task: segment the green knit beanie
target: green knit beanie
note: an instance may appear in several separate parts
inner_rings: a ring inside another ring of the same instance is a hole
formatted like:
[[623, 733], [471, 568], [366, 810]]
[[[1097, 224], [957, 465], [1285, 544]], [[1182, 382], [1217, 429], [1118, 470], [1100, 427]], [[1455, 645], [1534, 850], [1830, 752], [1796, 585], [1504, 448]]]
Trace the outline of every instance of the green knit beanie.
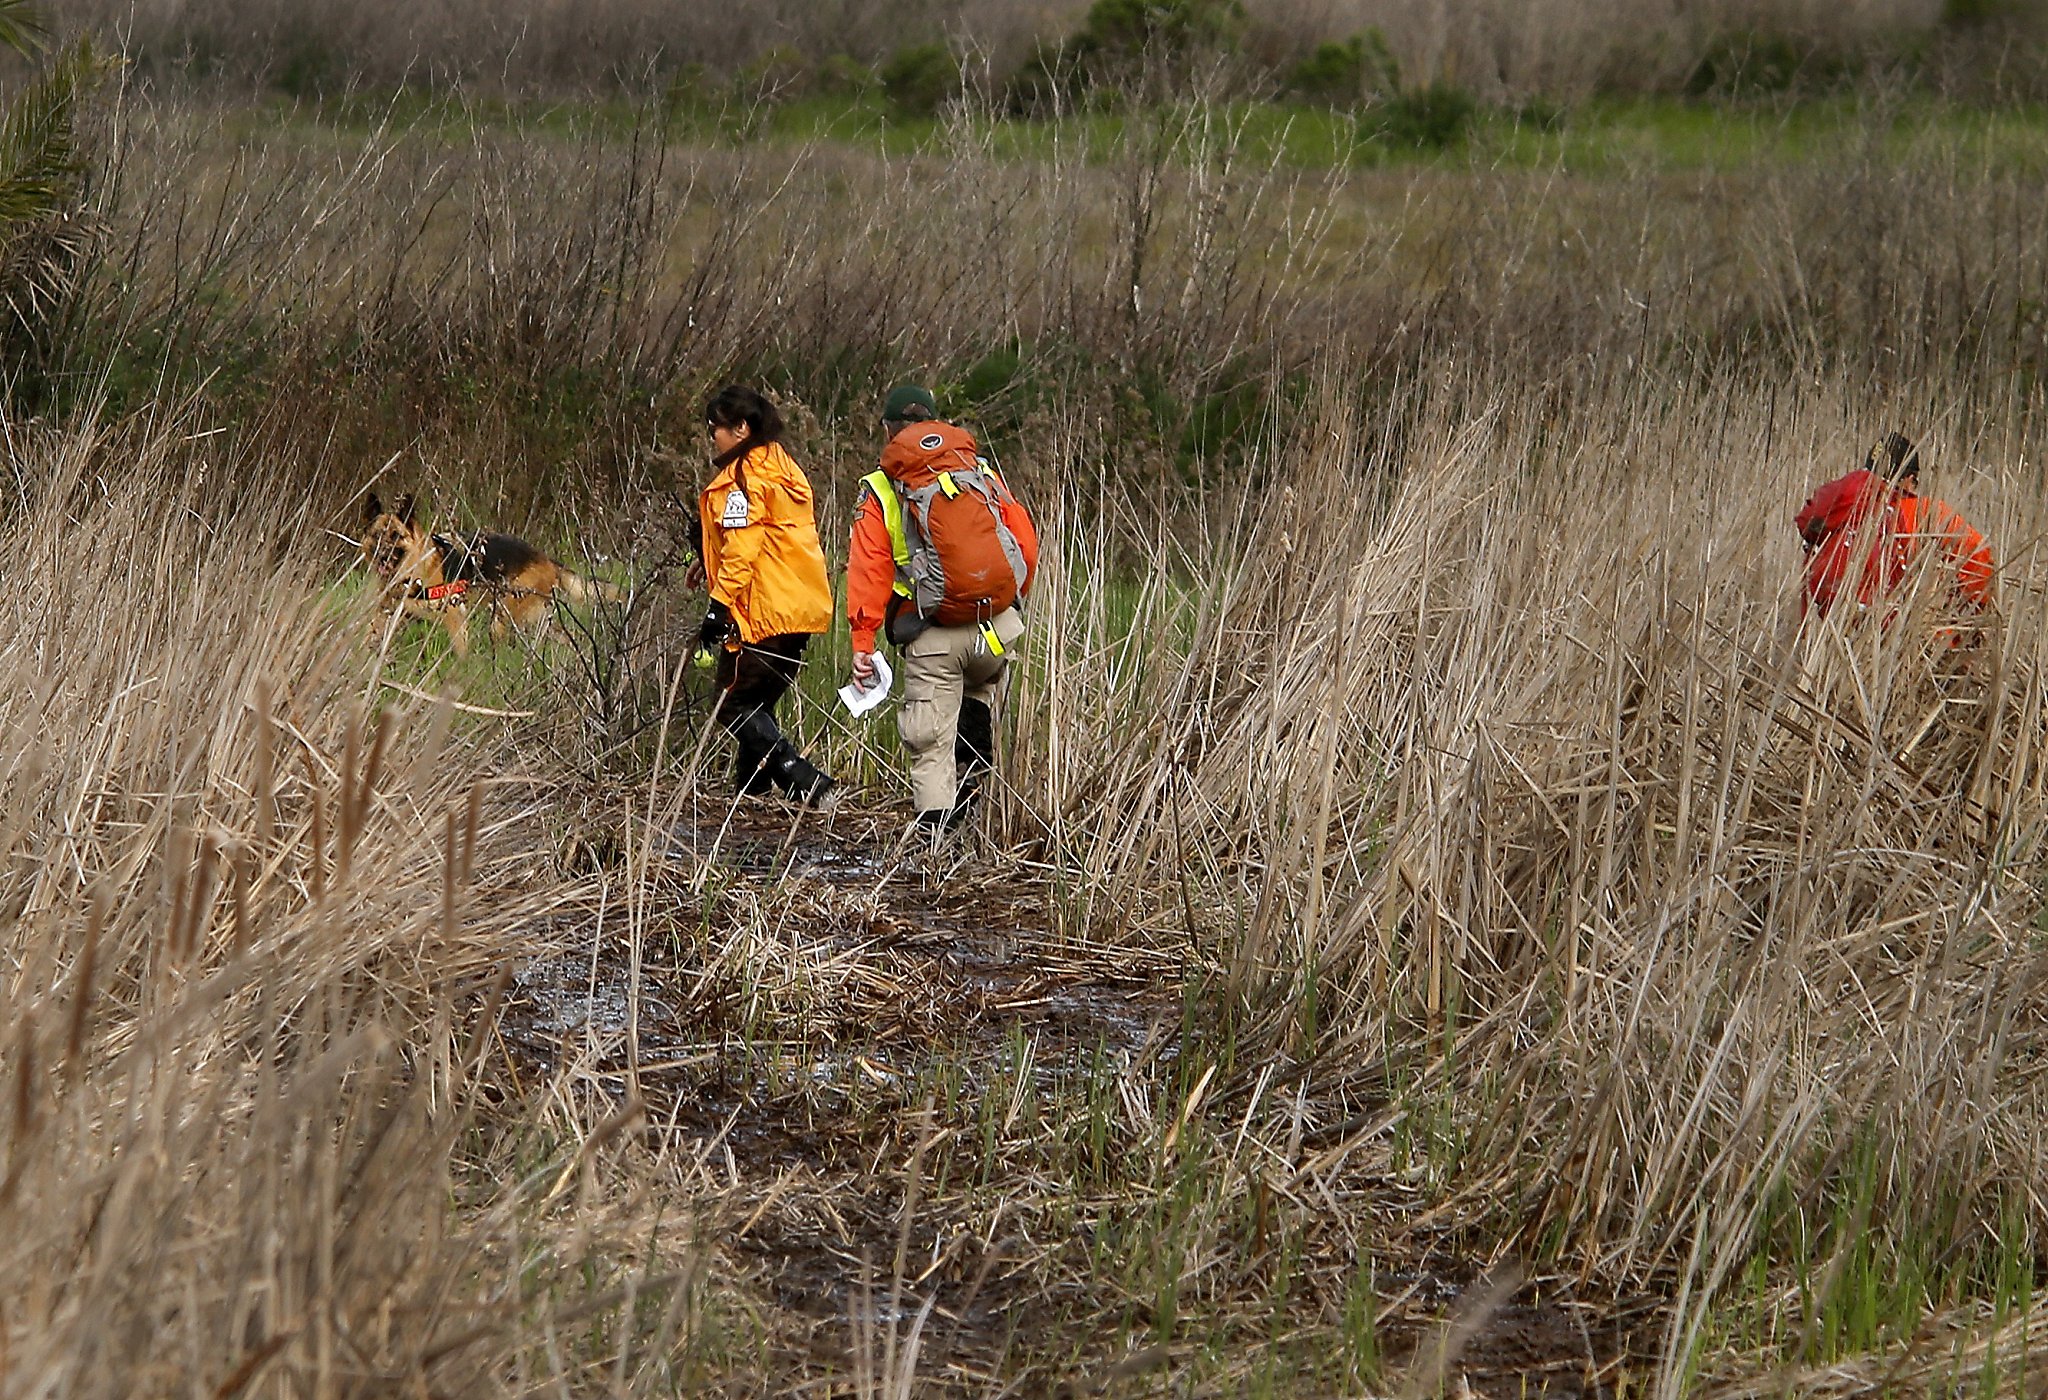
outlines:
[[938, 415], [935, 399], [929, 390], [914, 384], [905, 384], [892, 389], [886, 397], [882, 413], [884, 421], [892, 422], [915, 421], [919, 419], [936, 419]]

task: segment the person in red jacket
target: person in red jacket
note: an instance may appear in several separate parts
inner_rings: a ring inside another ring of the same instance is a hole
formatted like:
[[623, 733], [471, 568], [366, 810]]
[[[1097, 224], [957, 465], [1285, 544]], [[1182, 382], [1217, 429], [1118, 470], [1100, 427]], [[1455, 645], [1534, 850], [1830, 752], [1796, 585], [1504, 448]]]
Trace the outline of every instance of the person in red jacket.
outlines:
[[966, 817], [982, 782], [994, 769], [994, 706], [1025, 629], [1022, 607], [1035, 579], [1040, 543], [1032, 520], [965, 429], [939, 421], [933, 396], [920, 386], [905, 385], [889, 393], [882, 415], [888, 439], [879, 470], [865, 477], [851, 530], [846, 597], [855, 685], [867, 685], [875, 674], [874, 651], [883, 635], [902, 650], [905, 694], [898, 712], [899, 735], [910, 760], [918, 823], [934, 830], [956, 826]]
[[1825, 615], [1846, 598], [1867, 609], [1894, 593], [1909, 576], [1926, 547], [1938, 547], [1953, 599], [1968, 610], [1981, 610], [1990, 604], [1995, 573], [1994, 558], [1983, 536], [1946, 503], [1919, 493], [1920, 454], [1915, 443], [1894, 431], [1873, 446], [1862, 468], [1822, 485], [1794, 517], [1805, 553], [1802, 613]]

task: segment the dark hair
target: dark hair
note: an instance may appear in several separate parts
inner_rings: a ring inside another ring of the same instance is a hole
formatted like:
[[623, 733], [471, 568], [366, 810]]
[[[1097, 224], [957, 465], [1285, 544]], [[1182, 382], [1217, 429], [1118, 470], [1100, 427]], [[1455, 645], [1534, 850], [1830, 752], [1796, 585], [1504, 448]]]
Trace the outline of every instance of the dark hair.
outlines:
[[1917, 476], [1921, 467], [1918, 446], [1901, 433], [1894, 431], [1886, 434], [1871, 448], [1865, 463], [1866, 470], [1895, 479]]
[[783, 430], [783, 421], [776, 407], [758, 391], [738, 385], [728, 385], [713, 396], [705, 406], [706, 421], [713, 426], [727, 428], [746, 427], [748, 435], [747, 447], [752, 447], [777, 442]]

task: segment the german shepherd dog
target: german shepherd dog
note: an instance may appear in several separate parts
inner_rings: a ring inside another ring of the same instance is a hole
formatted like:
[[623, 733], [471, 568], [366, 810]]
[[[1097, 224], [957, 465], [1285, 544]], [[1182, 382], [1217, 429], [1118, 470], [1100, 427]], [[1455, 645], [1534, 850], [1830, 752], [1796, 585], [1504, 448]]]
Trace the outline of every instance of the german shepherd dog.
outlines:
[[441, 533], [429, 535], [418, 523], [414, 496], [399, 496], [388, 508], [374, 492], [367, 497], [361, 552], [383, 587], [385, 602], [413, 618], [436, 621], [446, 630], [456, 655], [468, 654], [468, 622], [473, 608], [489, 608], [492, 641], [501, 641], [508, 623], [524, 628], [544, 624], [557, 594], [582, 605], [599, 589], [520, 537], [481, 530], [467, 537]]

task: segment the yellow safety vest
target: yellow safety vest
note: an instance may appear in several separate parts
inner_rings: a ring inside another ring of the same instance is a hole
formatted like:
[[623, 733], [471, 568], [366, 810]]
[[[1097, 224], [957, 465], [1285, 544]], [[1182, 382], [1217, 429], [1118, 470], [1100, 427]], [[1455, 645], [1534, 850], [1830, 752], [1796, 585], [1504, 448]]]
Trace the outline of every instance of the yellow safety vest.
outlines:
[[890, 540], [893, 558], [897, 568], [893, 592], [908, 599], [915, 594], [908, 577], [910, 550], [903, 522], [902, 501], [892, 482], [885, 472], [879, 470], [864, 477], [862, 482], [872, 490], [881, 506]]

